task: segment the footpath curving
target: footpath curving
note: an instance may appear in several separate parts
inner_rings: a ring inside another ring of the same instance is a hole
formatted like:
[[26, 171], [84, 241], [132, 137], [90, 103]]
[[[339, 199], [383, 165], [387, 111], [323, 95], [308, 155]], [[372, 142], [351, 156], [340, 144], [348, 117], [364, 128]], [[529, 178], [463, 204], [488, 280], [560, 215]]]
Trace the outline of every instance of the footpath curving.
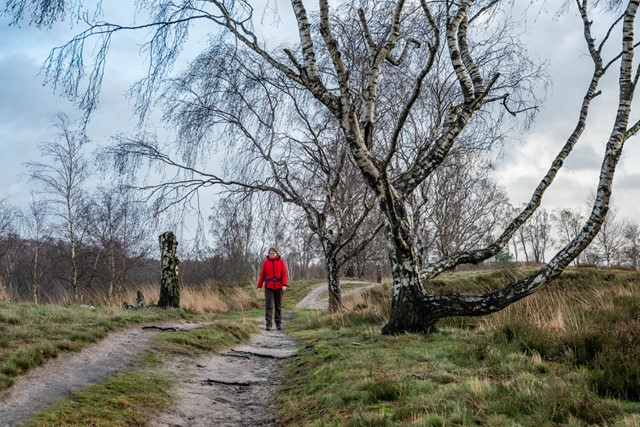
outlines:
[[[93, 383], [130, 366], [134, 359], [150, 346], [152, 338], [162, 329], [137, 327], [130, 329], [111, 333], [103, 340], [77, 353], [65, 353], [41, 366], [37, 367], [15, 380], [14, 385], [0, 394], [0, 427], [9, 427], [17, 425], [33, 414], [59, 399], [70, 395], [87, 385]], [[164, 327], [186, 330], [201, 327], [200, 323], [182, 323], [162, 326]]]
[[[320, 310], [328, 308], [328, 283], [322, 283], [320, 284], [314, 285], [313, 289], [296, 305], [296, 309], [315, 309]], [[379, 285], [380, 284], [370, 282], [350, 280], [341, 280], [340, 284], [361, 284], [361, 286], [342, 293], [342, 298], [350, 298], [362, 293], [368, 289]]]
[[[174, 392], [175, 402], [171, 407], [153, 417], [149, 422], [149, 426], [160, 427], [178, 426], [263, 427], [279, 425], [275, 417], [276, 391], [282, 383], [282, 366], [285, 359], [294, 356], [297, 350], [295, 341], [283, 331], [268, 331], [261, 329], [260, 333], [252, 336], [247, 344], [195, 359], [178, 359], [167, 364], [167, 370], [175, 374], [179, 383]], [[65, 354], [31, 371], [27, 375], [17, 378], [13, 386], [0, 394], [0, 427], [15, 427], [32, 415], [59, 399], [70, 395], [88, 385], [131, 366], [137, 356], [150, 347], [152, 338], [161, 330], [138, 327], [110, 334], [103, 340], [77, 353]], [[314, 286], [307, 296], [296, 305], [296, 309], [326, 309], [328, 305], [327, 284], [322, 283]], [[341, 281], [345, 284], [362, 284], [362, 286], [343, 293], [343, 298], [354, 296], [377, 284], [355, 281]], [[162, 326], [185, 330], [203, 326], [197, 323], [184, 323]], [[252, 319], [262, 324], [264, 319]]]

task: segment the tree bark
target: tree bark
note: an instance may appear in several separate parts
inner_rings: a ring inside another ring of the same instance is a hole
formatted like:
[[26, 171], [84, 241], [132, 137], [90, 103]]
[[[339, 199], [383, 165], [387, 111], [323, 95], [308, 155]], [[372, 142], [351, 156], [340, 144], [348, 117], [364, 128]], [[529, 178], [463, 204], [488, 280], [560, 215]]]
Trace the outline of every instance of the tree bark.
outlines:
[[433, 312], [424, 305], [425, 296], [420, 279], [418, 257], [411, 251], [415, 246], [409, 243], [411, 236], [408, 229], [404, 229], [400, 224], [396, 224], [396, 232], [389, 227], [387, 231], [389, 239], [396, 240], [398, 235], [402, 235], [404, 242], [409, 244], [397, 244], [389, 247], [393, 281], [393, 291], [391, 316], [388, 322], [383, 328], [382, 334], [396, 334], [404, 332], [429, 333], [434, 330], [434, 326], [438, 319]]
[[175, 235], [171, 232], [165, 232], [159, 236], [159, 240], [161, 253], [161, 288], [158, 306], [164, 308], [179, 308], [180, 304], [180, 294], [178, 276], [178, 269], [179, 261], [177, 257], [177, 247], [178, 243]]
[[328, 285], [329, 303], [329, 312], [336, 312], [342, 310], [342, 304], [341, 291], [339, 279], [339, 268], [335, 259], [335, 257], [326, 257], [326, 265]]

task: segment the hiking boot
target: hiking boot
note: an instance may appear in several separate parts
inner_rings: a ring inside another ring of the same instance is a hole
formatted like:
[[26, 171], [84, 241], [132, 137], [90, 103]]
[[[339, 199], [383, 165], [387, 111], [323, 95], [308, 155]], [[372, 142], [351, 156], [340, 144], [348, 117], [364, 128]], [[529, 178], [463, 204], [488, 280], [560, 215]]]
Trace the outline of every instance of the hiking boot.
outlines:
[[282, 330], [282, 326], [281, 325], [277, 325], [277, 330]]
[[266, 331], [270, 331], [271, 330], [271, 326], [266, 326]]

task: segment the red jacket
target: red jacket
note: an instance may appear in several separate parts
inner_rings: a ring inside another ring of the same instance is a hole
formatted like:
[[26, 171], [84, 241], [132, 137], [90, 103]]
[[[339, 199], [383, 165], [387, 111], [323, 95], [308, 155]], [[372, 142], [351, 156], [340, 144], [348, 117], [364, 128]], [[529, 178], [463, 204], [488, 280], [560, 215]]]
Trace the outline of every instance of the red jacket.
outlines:
[[284, 286], [288, 286], [288, 276], [286, 266], [284, 260], [278, 255], [274, 258], [267, 257], [263, 264], [257, 286], [259, 288], [261, 288], [264, 282], [267, 289], [280, 289]]

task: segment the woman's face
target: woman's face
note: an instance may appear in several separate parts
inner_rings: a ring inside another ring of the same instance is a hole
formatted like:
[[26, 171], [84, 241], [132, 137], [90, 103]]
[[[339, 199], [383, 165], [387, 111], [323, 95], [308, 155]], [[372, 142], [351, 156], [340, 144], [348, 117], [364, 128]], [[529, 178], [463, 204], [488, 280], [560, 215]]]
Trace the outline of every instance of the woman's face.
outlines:
[[275, 258], [277, 256], [277, 252], [273, 251], [269, 251], [269, 258]]

